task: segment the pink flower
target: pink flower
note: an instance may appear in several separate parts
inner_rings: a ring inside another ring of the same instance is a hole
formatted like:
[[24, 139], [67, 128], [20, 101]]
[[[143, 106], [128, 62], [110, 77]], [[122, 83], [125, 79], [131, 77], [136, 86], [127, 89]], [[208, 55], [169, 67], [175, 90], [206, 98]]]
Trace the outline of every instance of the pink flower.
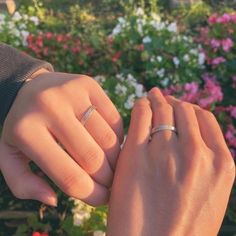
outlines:
[[213, 49], [214, 48], [219, 48], [221, 45], [221, 41], [216, 39], [212, 39], [210, 42], [210, 43]]
[[200, 94], [200, 98], [198, 102], [199, 105], [204, 108], [209, 108], [213, 103], [218, 102], [223, 100], [223, 94], [220, 86], [216, 84], [217, 83], [213, 81], [215, 80], [209, 79], [205, 79], [205, 82], [204, 89]]
[[226, 109], [229, 111], [231, 116], [236, 119], [236, 106], [230, 106]]
[[231, 20], [234, 22], [232, 23], [236, 23], [236, 14], [232, 14], [234, 15], [231, 15]]
[[216, 22], [218, 23], [225, 24], [230, 22], [231, 18], [232, 17], [228, 14], [226, 13], [221, 16], [217, 18]]
[[224, 51], [227, 52], [232, 48], [234, 44], [231, 38], [226, 38], [228, 39], [225, 39], [221, 41], [222, 45]]
[[229, 149], [231, 153], [233, 158], [235, 159], [236, 157], [236, 151], [232, 148]]
[[51, 32], [46, 32], [46, 37], [48, 40], [52, 39], [53, 35], [53, 33]]
[[216, 66], [220, 64], [225, 62], [226, 61], [225, 58], [221, 57], [217, 57], [213, 59], [212, 58], [211, 64]]
[[230, 146], [236, 147], [236, 129], [232, 126], [234, 125], [228, 125], [227, 130], [225, 134], [225, 137], [227, 141]]
[[189, 102], [194, 102], [196, 101], [198, 97], [199, 86], [196, 82], [192, 82], [190, 83], [186, 83], [184, 86], [184, 90], [185, 94], [184, 94], [179, 98], [182, 100]]
[[213, 15], [209, 17], [208, 22], [210, 24], [215, 24], [217, 21], [217, 14], [213, 14]]
[[233, 81], [236, 82], [236, 75], [232, 77]]

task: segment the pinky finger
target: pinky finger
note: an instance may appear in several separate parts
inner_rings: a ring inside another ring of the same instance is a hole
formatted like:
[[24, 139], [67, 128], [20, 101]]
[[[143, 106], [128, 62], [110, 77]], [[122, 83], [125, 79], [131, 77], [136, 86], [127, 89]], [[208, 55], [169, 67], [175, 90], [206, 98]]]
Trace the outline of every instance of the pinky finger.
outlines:
[[24, 155], [14, 148], [9, 146], [1, 141], [0, 142], [0, 168], [2, 172], [6, 182], [9, 187], [11, 191], [17, 198], [24, 199], [32, 199], [40, 201], [48, 205], [57, 206], [57, 197], [54, 191], [49, 186], [46, 182], [36, 175], [32, 173], [28, 165], [28, 159]]

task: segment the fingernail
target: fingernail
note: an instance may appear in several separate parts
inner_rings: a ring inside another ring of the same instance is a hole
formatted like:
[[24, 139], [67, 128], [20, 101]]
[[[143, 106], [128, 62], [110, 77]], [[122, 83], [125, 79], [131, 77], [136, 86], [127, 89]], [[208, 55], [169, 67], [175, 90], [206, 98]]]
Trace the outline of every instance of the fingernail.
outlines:
[[55, 196], [51, 196], [47, 193], [39, 193], [37, 199], [38, 200], [48, 205], [55, 207], [57, 207], [57, 198]]

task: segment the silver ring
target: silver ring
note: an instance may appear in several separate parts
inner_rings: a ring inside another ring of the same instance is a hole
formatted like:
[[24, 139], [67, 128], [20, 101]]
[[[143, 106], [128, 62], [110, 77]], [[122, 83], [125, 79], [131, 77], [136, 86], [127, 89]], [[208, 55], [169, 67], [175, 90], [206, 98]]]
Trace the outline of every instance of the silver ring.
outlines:
[[94, 110], [96, 110], [96, 107], [93, 105], [91, 105], [84, 113], [82, 116], [81, 120], [80, 121], [82, 125], [86, 125], [85, 124], [91, 115]]
[[157, 127], [152, 128], [151, 132], [151, 136], [155, 133], [166, 130], [169, 130], [176, 133], [177, 135], [177, 130], [174, 126], [170, 125], [160, 125]]

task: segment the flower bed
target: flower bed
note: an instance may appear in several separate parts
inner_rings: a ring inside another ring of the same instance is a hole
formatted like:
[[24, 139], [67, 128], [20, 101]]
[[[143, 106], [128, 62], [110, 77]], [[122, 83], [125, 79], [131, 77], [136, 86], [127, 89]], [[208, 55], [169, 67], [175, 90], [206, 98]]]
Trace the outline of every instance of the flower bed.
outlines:
[[[130, 113], [135, 99], [144, 96], [149, 89], [154, 86], [160, 87], [165, 94], [172, 94], [182, 99], [199, 105], [204, 108], [213, 111], [221, 125], [225, 138], [234, 158], [236, 158], [236, 13], [215, 13], [208, 17], [208, 21], [201, 25], [196, 25], [190, 30], [187, 25], [182, 25], [185, 19], [181, 19], [181, 24], [154, 12], [147, 14], [140, 7], [136, 12], [114, 19], [114, 28], [107, 30], [101, 28], [95, 33], [88, 32], [83, 34], [75, 30], [74, 24], [71, 31], [55, 31], [39, 19], [40, 15], [28, 13], [24, 9], [23, 13], [16, 12], [12, 17], [0, 14], [0, 39], [34, 56], [51, 62], [57, 70], [75, 73], [85, 73], [91, 75], [101, 84], [118, 108], [124, 118], [126, 130], [130, 119]], [[6, 232], [10, 235], [67, 235], [102, 235], [105, 230], [106, 208], [91, 208], [78, 201], [71, 201], [62, 193], [58, 190], [60, 204], [56, 210], [28, 201], [21, 201], [14, 199], [2, 183], [0, 203], [2, 211], [6, 209], [0, 216], [4, 220], [0, 224], [0, 236]], [[236, 188], [234, 187], [222, 230], [227, 229], [229, 223], [232, 235], [236, 230], [232, 225], [236, 224]], [[15, 215], [23, 211], [20, 218]], [[34, 167], [36, 172], [40, 170]], [[8, 210], [15, 214], [9, 214]]]

